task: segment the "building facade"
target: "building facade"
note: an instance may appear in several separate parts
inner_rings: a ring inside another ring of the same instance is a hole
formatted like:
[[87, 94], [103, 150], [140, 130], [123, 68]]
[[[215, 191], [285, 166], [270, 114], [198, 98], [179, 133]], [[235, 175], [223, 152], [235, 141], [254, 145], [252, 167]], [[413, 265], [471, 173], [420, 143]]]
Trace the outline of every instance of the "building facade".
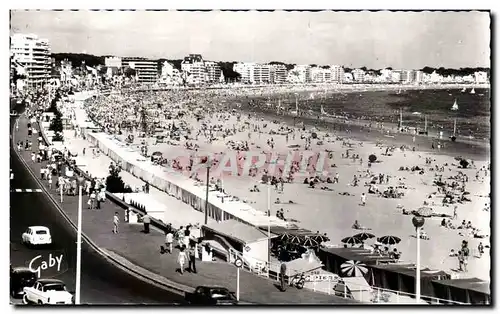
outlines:
[[343, 66], [336, 65], [332, 65], [330, 68], [331, 74], [331, 81], [337, 83], [342, 83], [344, 78], [344, 70]]
[[330, 83], [332, 80], [332, 73], [330, 69], [327, 69], [319, 67], [312, 67], [311, 70], [311, 81], [314, 83]]
[[211, 61], [205, 61], [206, 77], [206, 82], [211, 84], [215, 83], [219, 83], [221, 79], [222, 71], [218, 63]]
[[488, 83], [488, 79], [487, 72], [482, 71], [480, 72], [475, 72], [474, 74], [475, 82], [479, 84], [483, 84]]
[[281, 64], [272, 64], [271, 67], [271, 83], [276, 84], [282, 84], [286, 82], [287, 74], [287, 69], [285, 65]]
[[122, 58], [122, 67], [128, 67], [132, 69], [136, 70], [136, 78], [139, 83], [153, 83], [157, 82], [158, 78], [158, 68], [156, 60], [151, 60], [140, 58]]
[[363, 82], [365, 77], [365, 71], [361, 69], [355, 69], [351, 71], [353, 78], [353, 80], [356, 82]]
[[51, 73], [51, 68], [50, 47], [48, 39], [40, 39], [37, 35], [31, 34], [14, 34], [10, 39], [10, 48], [12, 55], [11, 67], [14, 66], [14, 61], [24, 67], [27, 76], [25, 81], [28, 86], [41, 86], [49, 81]]
[[106, 57], [105, 60], [105, 65], [106, 67], [117, 68], [121, 68], [122, 66], [122, 58], [118, 57]]
[[205, 83], [207, 79], [207, 73], [204, 60], [200, 54], [190, 54], [189, 56], [185, 57], [181, 64], [181, 70], [184, 77], [187, 83], [196, 85]]

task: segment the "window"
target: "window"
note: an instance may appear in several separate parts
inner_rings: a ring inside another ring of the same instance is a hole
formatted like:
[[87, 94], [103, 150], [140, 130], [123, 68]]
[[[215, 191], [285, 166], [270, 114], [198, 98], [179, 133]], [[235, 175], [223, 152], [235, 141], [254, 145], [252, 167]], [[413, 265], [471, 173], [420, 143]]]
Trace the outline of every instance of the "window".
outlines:
[[45, 230], [37, 230], [36, 233], [38, 235], [46, 235], [47, 233], [47, 231]]

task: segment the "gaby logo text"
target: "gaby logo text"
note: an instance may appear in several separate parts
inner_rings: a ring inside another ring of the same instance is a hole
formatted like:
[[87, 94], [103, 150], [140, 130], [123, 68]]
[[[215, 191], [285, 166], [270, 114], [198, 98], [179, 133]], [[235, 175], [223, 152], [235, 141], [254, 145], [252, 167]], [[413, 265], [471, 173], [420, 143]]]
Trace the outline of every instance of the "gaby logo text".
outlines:
[[43, 271], [54, 268], [55, 269], [59, 272], [61, 271], [61, 264], [63, 259], [63, 255], [55, 255], [49, 254], [48, 259], [44, 259], [42, 255], [38, 255], [31, 260], [28, 267], [29, 267], [30, 271], [37, 274], [38, 278], [42, 277], [41, 276], [42, 271]]

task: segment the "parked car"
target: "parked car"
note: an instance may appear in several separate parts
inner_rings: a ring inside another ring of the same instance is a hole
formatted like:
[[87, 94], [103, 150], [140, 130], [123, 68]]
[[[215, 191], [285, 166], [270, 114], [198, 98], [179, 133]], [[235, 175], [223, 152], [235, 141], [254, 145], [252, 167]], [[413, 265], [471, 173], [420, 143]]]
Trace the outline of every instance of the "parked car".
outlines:
[[48, 245], [52, 244], [52, 240], [49, 228], [48, 228], [44, 226], [30, 226], [22, 235], [22, 242], [23, 244], [34, 245]]
[[32, 287], [26, 287], [22, 290], [24, 290], [23, 302], [25, 304], [33, 303], [40, 304], [74, 304], [74, 299], [72, 294], [66, 290], [66, 286], [61, 280], [53, 279], [38, 279]]
[[10, 292], [11, 296], [15, 298], [20, 295], [24, 294], [24, 287], [32, 287], [38, 279], [36, 273], [32, 272], [29, 268], [25, 267], [18, 267], [12, 268], [11, 266], [10, 271]]
[[218, 286], [198, 286], [192, 293], [188, 292], [185, 293], [185, 299], [189, 304], [200, 305], [233, 305], [238, 304], [238, 302], [235, 295], [226, 288]]

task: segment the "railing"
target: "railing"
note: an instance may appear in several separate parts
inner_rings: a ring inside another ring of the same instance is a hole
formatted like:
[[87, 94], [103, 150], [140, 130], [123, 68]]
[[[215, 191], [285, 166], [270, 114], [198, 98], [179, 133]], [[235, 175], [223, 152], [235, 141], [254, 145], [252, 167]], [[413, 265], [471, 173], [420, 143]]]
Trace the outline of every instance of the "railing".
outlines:
[[[306, 281], [304, 288], [316, 292], [355, 300], [363, 303], [382, 304], [416, 304], [416, 295], [411, 293], [403, 292], [389, 289], [351, 283], [347, 284], [343, 281], [341, 277], [335, 274], [323, 274], [322, 277], [330, 278], [329, 280], [315, 281]], [[280, 264], [271, 262], [261, 261], [257, 261], [253, 267], [248, 262], [244, 257], [242, 253], [235, 250], [229, 249], [229, 263], [234, 263], [237, 257], [243, 261], [242, 270], [261, 276], [273, 281], [280, 281], [280, 276], [279, 272]], [[420, 299], [426, 303], [432, 304], [453, 305], [460, 305], [471, 304], [450, 300], [442, 299], [435, 297], [421, 295]], [[289, 283], [294, 277], [302, 275], [296, 272], [292, 274], [288, 269], [285, 278]], [[348, 288], [355, 288], [352, 291]], [[354, 299], [354, 295], [359, 298]]]

